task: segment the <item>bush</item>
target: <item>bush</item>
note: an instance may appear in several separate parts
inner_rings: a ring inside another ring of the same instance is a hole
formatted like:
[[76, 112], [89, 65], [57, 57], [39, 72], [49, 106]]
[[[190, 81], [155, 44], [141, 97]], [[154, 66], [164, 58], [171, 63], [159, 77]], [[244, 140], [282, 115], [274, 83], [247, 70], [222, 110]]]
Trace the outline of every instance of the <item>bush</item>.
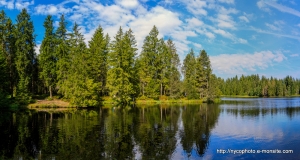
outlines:
[[161, 95], [163, 96], [159, 96], [159, 100], [168, 100], [168, 97], [165, 95]]

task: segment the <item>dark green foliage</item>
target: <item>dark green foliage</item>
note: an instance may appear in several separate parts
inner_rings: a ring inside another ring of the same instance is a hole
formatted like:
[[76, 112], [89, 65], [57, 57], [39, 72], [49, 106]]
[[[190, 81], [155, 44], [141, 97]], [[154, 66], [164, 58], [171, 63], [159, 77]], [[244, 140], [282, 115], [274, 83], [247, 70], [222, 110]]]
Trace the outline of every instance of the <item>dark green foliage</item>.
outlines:
[[5, 86], [5, 89], [3, 88], [8, 94], [9, 92], [11, 99], [14, 95], [14, 89], [16, 88], [17, 82], [17, 75], [15, 63], [15, 55], [16, 57], [15, 50], [15, 37], [14, 33], [15, 29], [14, 25], [12, 23], [11, 19], [7, 17], [4, 11], [2, 10], [0, 14], [0, 45], [2, 57], [4, 61], [3, 60], [3, 65], [5, 65], [3, 69], [3, 75], [4, 73], [6, 74], [1, 77], [5, 76], [6, 77], [6, 81], [1, 81], [2, 83], [1, 85]]
[[90, 78], [94, 79], [95, 82], [99, 83], [101, 89], [100, 90], [99, 96], [104, 96], [107, 91], [106, 87], [107, 73], [108, 67], [107, 60], [109, 49], [109, 43], [110, 39], [108, 35], [104, 36], [103, 30], [101, 26], [99, 26], [95, 32], [92, 38], [89, 42], [89, 61], [88, 59], [89, 64], [88, 73]]
[[244, 95], [251, 96], [268, 97], [277, 96], [281, 97], [282, 96], [286, 96], [299, 95], [300, 85], [300, 81], [299, 79], [295, 79], [290, 76], [288, 76], [283, 79], [279, 79], [271, 77], [272, 78], [266, 78], [265, 76], [259, 77], [259, 75], [255, 75], [245, 76], [243, 75], [239, 78], [236, 76], [232, 78], [229, 78], [225, 81], [220, 81], [219, 89], [221, 90], [224, 95]]
[[160, 83], [158, 78], [158, 74], [157, 65], [159, 55], [158, 51], [159, 47], [159, 40], [157, 37], [159, 33], [155, 25], [150, 32], [148, 36], [145, 38], [141, 54], [139, 58], [139, 73], [141, 85], [141, 92], [143, 96], [151, 97], [153, 98], [159, 95], [160, 91]]
[[107, 77], [109, 91], [111, 96], [121, 104], [126, 104], [129, 102], [135, 100], [133, 99], [137, 92], [136, 73], [134, 64], [137, 49], [136, 46], [136, 42], [133, 34], [131, 30], [127, 31], [124, 35], [121, 26], [115, 38], [111, 43], [110, 51], [109, 56], [109, 65], [110, 67], [108, 73], [108, 79]]
[[168, 38], [167, 45], [168, 51], [171, 55], [171, 61], [169, 73], [169, 85], [168, 83], [169, 95], [170, 97], [176, 99], [180, 97], [180, 90], [181, 86], [180, 75], [179, 68], [180, 70], [180, 62], [176, 49], [175, 45], [170, 38], [169, 40]]
[[209, 92], [209, 83], [212, 72], [212, 71], [209, 58], [205, 50], [201, 50], [200, 53], [199, 57], [197, 57], [196, 62], [196, 85], [200, 94], [200, 98], [209, 98], [209, 94], [212, 94], [210, 93]]
[[63, 60], [67, 60], [68, 68], [67, 72], [65, 74], [65, 79], [61, 82], [60, 91], [64, 96], [65, 98], [69, 99], [70, 103], [77, 106], [96, 106], [99, 102], [98, 98], [97, 93], [99, 93], [100, 87], [99, 83], [95, 82], [93, 78], [89, 78], [88, 71], [89, 66], [88, 61], [90, 57], [89, 56], [87, 48], [83, 37], [79, 31], [79, 26], [75, 23], [73, 28], [73, 32], [69, 41], [70, 43], [70, 49], [68, 55], [65, 55], [69, 58]]
[[55, 54], [57, 58], [57, 62], [56, 66], [57, 70], [57, 85], [60, 93], [60, 88], [64, 86], [63, 85], [65, 81], [67, 78], [67, 74], [69, 67], [70, 62], [69, 61], [69, 50], [70, 48], [68, 42], [67, 32], [66, 27], [67, 23], [65, 21], [64, 16], [63, 14], [60, 18], [59, 26], [56, 31], [56, 47]]
[[197, 95], [196, 76], [196, 61], [193, 49], [190, 49], [192, 50], [188, 53], [183, 62], [182, 73], [183, 71], [184, 79], [183, 83], [184, 89], [184, 96], [185, 96], [189, 99], [199, 99], [199, 95]]
[[17, 99], [23, 104], [30, 102], [32, 92], [33, 93], [34, 93], [35, 81], [34, 77], [35, 79], [34, 72], [36, 71], [35, 67], [35, 63], [37, 63], [37, 61], [36, 54], [34, 50], [35, 44], [35, 37], [34, 32], [33, 23], [30, 18], [30, 15], [28, 14], [26, 9], [23, 9], [21, 13], [17, 16], [16, 33], [15, 31], [16, 39], [15, 45], [16, 47], [16, 68], [19, 76], [19, 80], [17, 90]]
[[55, 87], [56, 83], [56, 74], [57, 70], [56, 65], [57, 60], [55, 52], [56, 45], [56, 41], [54, 31], [52, 16], [48, 15], [44, 23], [45, 30], [45, 36], [41, 45], [40, 50], [39, 60], [40, 64], [40, 73], [39, 73], [41, 78], [49, 89], [50, 98], [52, 98], [52, 92]]
[[9, 82], [7, 70], [7, 66], [5, 57], [2, 50], [0, 50], [0, 83], [1, 81], [0, 88], [0, 107], [1, 107], [7, 104], [8, 100], [8, 94], [7, 89], [8, 91], [7, 87]]

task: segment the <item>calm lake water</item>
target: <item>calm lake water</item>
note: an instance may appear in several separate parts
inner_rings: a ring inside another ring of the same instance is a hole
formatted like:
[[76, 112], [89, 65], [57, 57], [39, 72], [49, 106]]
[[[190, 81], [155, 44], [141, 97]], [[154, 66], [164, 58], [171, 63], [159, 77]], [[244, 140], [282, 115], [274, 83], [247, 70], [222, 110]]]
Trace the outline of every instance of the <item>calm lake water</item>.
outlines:
[[[74, 159], [82, 159], [86, 160], [95, 159], [300, 159], [300, 98], [223, 98], [223, 103], [211, 105], [204, 104], [198, 105], [173, 105], [137, 106], [133, 108], [108, 108], [61, 110], [29, 110], [15, 111], [1, 110], [0, 117], [0, 159]], [[294, 153], [272, 153], [286, 151]], [[263, 153], [249, 153], [254, 151]], [[247, 153], [241, 154], [246, 149]]]

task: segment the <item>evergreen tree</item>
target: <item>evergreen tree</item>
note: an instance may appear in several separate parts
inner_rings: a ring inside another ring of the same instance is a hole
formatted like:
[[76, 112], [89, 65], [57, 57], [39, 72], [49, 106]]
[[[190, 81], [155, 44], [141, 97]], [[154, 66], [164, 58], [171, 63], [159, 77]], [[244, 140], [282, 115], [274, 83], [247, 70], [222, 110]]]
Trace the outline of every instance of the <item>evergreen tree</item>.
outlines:
[[15, 45], [16, 47], [16, 68], [18, 72], [19, 78], [17, 94], [17, 97], [20, 103], [27, 103], [31, 100], [30, 90], [33, 94], [34, 90], [34, 78], [33, 80], [35, 68], [35, 63], [37, 63], [36, 55], [34, 50], [35, 44], [35, 40], [33, 23], [30, 18], [30, 15], [28, 14], [26, 9], [23, 9], [19, 15], [17, 16], [16, 33], [15, 31], [16, 39]]
[[171, 52], [169, 52], [168, 48], [165, 43], [163, 39], [162, 38], [159, 40], [158, 47], [158, 55], [156, 64], [156, 68], [160, 85], [160, 96], [165, 95], [166, 95], [166, 92], [169, 88], [170, 75], [171, 63], [172, 56]]
[[200, 55], [197, 59], [196, 69], [197, 85], [199, 88], [200, 94], [200, 98], [206, 97], [207, 99], [209, 94], [208, 92], [209, 88], [209, 83], [210, 77], [212, 73], [212, 71], [209, 58], [205, 50], [201, 50]]
[[59, 25], [57, 29], [55, 34], [56, 38], [55, 37], [56, 41], [55, 56], [57, 58], [56, 71], [57, 69], [56, 75], [57, 73], [57, 83], [58, 91], [59, 93], [63, 93], [63, 92], [61, 88], [65, 87], [63, 85], [68, 77], [67, 77], [70, 65], [71, 61], [70, 63], [69, 48], [70, 50], [69, 42], [69, 38], [66, 27], [67, 25], [67, 23], [65, 21], [64, 15], [61, 15]]
[[7, 87], [9, 80], [7, 74], [8, 76], [7, 71], [7, 65], [5, 57], [3, 50], [0, 50], [0, 83], [1, 81], [0, 88], [0, 103], [1, 107], [3, 105], [7, 105], [7, 97], [8, 93], [7, 91]]
[[100, 87], [99, 83], [94, 82], [94, 79], [89, 78], [88, 72], [89, 64], [89, 56], [85, 42], [83, 37], [79, 31], [80, 30], [77, 24], [75, 23], [73, 28], [73, 32], [70, 38], [70, 49], [68, 54], [69, 60], [68, 65], [69, 63], [68, 69], [66, 73], [65, 78], [60, 88], [60, 92], [64, 95], [65, 98], [69, 99], [70, 103], [74, 105], [83, 107], [88, 106], [95, 106], [99, 104], [99, 100], [97, 94], [99, 93]]
[[180, 96], [180, 89], [181, 85], [180, 80], [180, 71], [179, 73], [180, 67], [180, 62], [175, 45], [171, 39], [168, 39], [167, 44], [168, 51], [171, 55], [171, 64], [169, 76], [170, 76], [169, 81], [169, 94], [171, 98], [179, 98]]
[[108, 68], [107, 60], [109, 48], [109, 39], [110, 39], [108, 35], [104, 36], [103, 30], [101, 26], [99, 26], [96, 30], [92, 38], [89, 42], [89, 63], [90, 67], [88, 68], [89, 70], [89, 77], [95, 80], [95, 82], [100, 83], [100, 87], [101, 89], [99, 94], [97, 95], [102, 96], [106, 95], [105, 94], [106, 88], [107, 72]]
[[52, 17], [48, 15], [44, 23], [45, 31], [45, 35], [40, 48], [40, 53], [39, 57], [40, 61], [40, 68], [41, 68], [40, 72], [40, 76], [46, 85], [49, 89], [50, 98], [52, 98], [52, 95], [53, 89], [56, 83], [56, 63], [57, 59], [55, 53], [56, 44]]
[[122, 104], [127, 104], [128, 102], [133, 100], [133, 96], [137, 93], [136, 87], [135, 81], [136, 83], [135, 76], [134, 58], [136, 55], [136, 51], [137, 51], [135, 39], [131, 30], [127, 31], [124, 35], [121, 26], [115, 38], [111, 43], [111, 46], [109, 56], [109, 64], [110, 68], [108, 72], [108, 86], [111, 96], [115, 99]]
[[14, 30], [14, 26], [12, 23], [11, 19], [7, 17], [3, 9], [0, 13], [0, 43], [1, 59], [3, 60], [2, 65], [2, 69], [1, 69], [3, 73], [1, 80], [2, 89], [7, 93], [9, 93], [11, 98], [13, 97], [14, 88], [16, 88], [16, 81], [17, 77], [14, 60], [15, 58], [15, 43]]
[[196, 84], [196, 61], [193, 49], [191, 49], [191, 50], [187, 55], [184, 60], [183, 63], [182, 71], [184, 76], [184, 95], [189, 99], [198, 99], [199, 97], [198, 95], [197, 97]]
[[144, 42], [139, 60], [139, 64], [140, 68], [139, 70], [139, 74], [141, 85], [142, 95], [154, 98], [155, 96], [159, 94], [160, 88], [160, 84], [158, 78], [158, 72], [156, 64], [157, 64], [157, 61], [159, 54], [158, 55], [159, 40], [157, 37], [159, 33], [155, 25], [150, 32], [148, 36], [146, 36]]

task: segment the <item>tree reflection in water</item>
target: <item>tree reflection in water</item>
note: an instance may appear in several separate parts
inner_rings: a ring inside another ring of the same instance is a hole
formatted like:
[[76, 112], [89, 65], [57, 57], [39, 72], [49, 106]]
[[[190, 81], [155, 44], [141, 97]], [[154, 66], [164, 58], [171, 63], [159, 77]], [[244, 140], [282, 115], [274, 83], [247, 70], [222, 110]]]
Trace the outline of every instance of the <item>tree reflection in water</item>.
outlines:
[[203, 156], [208, 148], [210, 139], [211, 131], [217, 123], [220, 112], [226, 112], [233, 115], [243, 117], [255, 117], [259, 115], [275, 114], [284, 113], [291, 118], [300, 112], [299, 107], [274, 108], [243, 108], [225, 107], [221, 110], [218, 105], [211, 105], [204, 104], [200, 105], [171, 106], [163, 105], [128, 107], [122, 108], [114, 107], [104, 108], [57, 111], [50, 110], [46, 111], [25, 110], [21, 111], [4, 111], [0, 113], [0, 159], [104, 159], [170, 159], [175, 158], [175, 153], [184, 153], [186, 157], [192, 156]]

